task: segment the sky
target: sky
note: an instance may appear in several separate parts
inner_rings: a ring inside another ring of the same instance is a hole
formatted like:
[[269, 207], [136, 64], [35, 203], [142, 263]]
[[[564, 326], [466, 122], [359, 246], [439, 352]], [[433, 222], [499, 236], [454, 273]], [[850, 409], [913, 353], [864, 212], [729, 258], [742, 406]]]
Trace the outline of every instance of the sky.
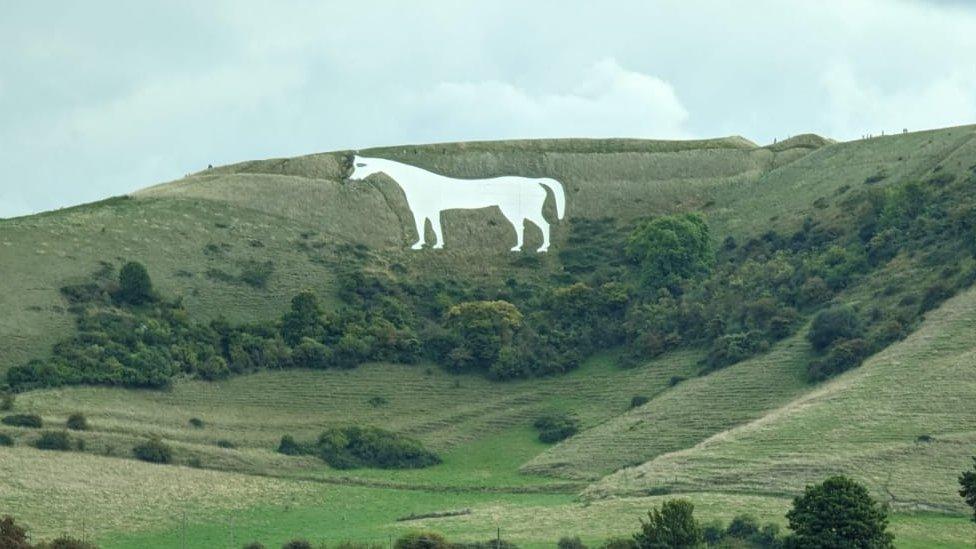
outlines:
[[0, 0], [0, 218], [24, 215], [120, 195], [214, 165], [247, 160], [386, 145], [465, 140], [555, 137], [621, 137], [685, 139], [740, 135], [761, 144], [809, 131], [844, 141], [867, 135], [976, 123], [976, 1], [960, 0], [613, 0], [367, 1], [109, 1], [71, 2]]

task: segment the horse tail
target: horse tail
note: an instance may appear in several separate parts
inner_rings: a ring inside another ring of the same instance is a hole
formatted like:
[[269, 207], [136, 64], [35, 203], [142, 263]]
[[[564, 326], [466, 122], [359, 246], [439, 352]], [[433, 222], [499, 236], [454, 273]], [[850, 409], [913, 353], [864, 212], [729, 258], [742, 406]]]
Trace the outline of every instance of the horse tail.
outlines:
[[564, 189], [562, 185], [559, 181], [549, 178], [542, 178], [538, 180], [541, 185], [551, 190], [555, 199], [557, 219], [562, 220], [565, 214], [565, 200]]

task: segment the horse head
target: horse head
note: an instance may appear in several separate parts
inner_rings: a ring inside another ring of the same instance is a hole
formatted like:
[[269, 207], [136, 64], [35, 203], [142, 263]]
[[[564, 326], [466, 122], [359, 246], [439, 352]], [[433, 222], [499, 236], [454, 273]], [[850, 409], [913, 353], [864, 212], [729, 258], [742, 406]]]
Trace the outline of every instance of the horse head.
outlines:
[[347, 179], [361, 180], [381, 171], [382, 169], [374, 159], [354, 155], [352, 162], [352, 172]]

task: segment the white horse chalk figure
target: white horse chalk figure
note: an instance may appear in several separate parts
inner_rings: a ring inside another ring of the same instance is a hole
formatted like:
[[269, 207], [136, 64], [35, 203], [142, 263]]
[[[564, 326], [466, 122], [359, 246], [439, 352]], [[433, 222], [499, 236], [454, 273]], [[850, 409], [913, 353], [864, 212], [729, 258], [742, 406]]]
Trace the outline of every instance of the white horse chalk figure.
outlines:
[[486, 179], [453, 179], [413, 166], [385, 159], [354, 156], [354, 169], [349, 179], [364, 179], [373, 174], [382, 172], [394, 180], [403, 190], [408, 206], [413, 214], [419, 239], [411, 249], [422, 249], [425, 239], [425, 223], [429, 218], [435, 236], [434, 249], [444, 248], [444, 241], [441, 214], [444, 210], [461, 209], [479, 209], [497, 206], [515, 229], [517, 242], [511, 251], [520, 251], [524, 243], [524, 223], [529, 220], [541, 229], [544, 242], [537, 252], [546, 252], [550, 244], [550, 228], [542, 213], [547, 194], [546, 187], [552, 191], [555, 199], [557, 218], [561, 220], [565, 212], [565, 198], [562, 184], [551, 178], [531, 178], [515, 176], [505, 176]]

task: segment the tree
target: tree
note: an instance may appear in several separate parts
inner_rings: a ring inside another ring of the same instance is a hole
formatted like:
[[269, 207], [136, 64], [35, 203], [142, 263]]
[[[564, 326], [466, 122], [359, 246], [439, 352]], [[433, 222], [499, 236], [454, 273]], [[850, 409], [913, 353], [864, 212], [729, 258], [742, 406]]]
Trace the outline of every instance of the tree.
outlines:
[[792, 534], [787, 538], [787, 546], [799, 548], [868, 548], [877, 549], [893, 547], [893, 536], [886, 531], [888, 523], [887, 510], [875, 502], [864, 486], [845, 476], [834, 476], [817, 485], [806, 487], [804, 494], [794, 499], [792, 509], [786, 514]]
[[314, 340], [320, 340], [325, 332], [322, 320], [322, 312], [316, 295], [308, 289], [294, 296], [291, 302], [291, 308], [282, 318], [281, 334], [284, 340], [291, 346], [297, 346], [305, 337]]
[[626, 250], [633, 260], [640, 264], [642, 281], [646, 288], [653, 289], [677, 285], [684, 280], [708, 271], [712, 260], [709, 228], [703, 217], [695, 213], [686, 213], [670, 216], [663, 216], [652, 219], [638, 226], [629, 237]]
[[842, 339], [850, 339], [859, 337], [863, 332], [863, 326], [856, 312], [848, 305], [839, 305], [830, 307], [819, 312], [814, 318], [807, 336], [808, 340], [817, 351], [823, 351], [836, 341]]
[[976, 523], [976, 457], [973, 457], [974, 465], [972, 470], [964, 471], [959, 478], [959, 482], [961, 487], [959, 493], [965, 500], [967, 505], [973, 509], [973, 516], [972, 520]]
[[120, 288], [118, 294], [121, 301], [135, 305], [146, 303], [152, 301], [154, 297], [151, 280], [145, 266], [137, 262], [128, 262], [122, 268], [120, 272], [119, 279]]
[[700, 546], [703, 542], [702, 529], [693, 514], [694, 506], [690, 501], [683, 499], [672, 499], [664, 502], [659, 510], [655, 508], [648, 512], [648, 522], [641, 521], [641, 531], [635, 535], [636, 547], [640, 549], [691, 548]]
[[463, 369], [470, 366], [480, 369], [488, 369], [498, 360], [501, 350], [512, 345], [514, 335], [522, 326], [523, 316], [515, 306], [506, 301], [475, 301], [461, 303], [452, 307], [447, 311], [446, 318], [448, 325], [454, 332], [462, 345], [450, 353], [455, 358], [453, 366], [457, 369]]

